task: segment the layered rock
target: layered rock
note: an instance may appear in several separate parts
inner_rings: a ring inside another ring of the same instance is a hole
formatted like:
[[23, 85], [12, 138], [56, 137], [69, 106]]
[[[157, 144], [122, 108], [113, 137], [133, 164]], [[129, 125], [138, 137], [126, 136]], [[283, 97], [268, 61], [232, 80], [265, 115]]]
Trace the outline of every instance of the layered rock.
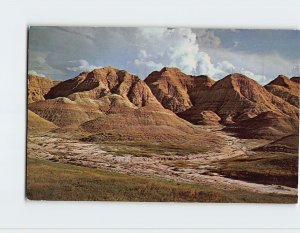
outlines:
[[177, 68], [169, 68], [165, 67], [160, 71], [155, 71], [150, 74], [145, 80], [145, 81], [150, 88], [152, 92], [161, 104], [166, 108], [176, 113], [184, 111], [192, 107], [202, 91], [204, 91], [209, 87], [213, 85], [214, 81], [206, 76], [199, 76], [199, 77], [187, 75], [182, 72]]
[[[190, 140], [196, 137], [200, 140], [201, 137], [203, 140], [206, 134], [197, 134], [198, 130], [192, 125], [178, 117], [173, 112], [164, 109], [159, 111], [153, 109], [148, 106], [140, 108], [128, 110], [126, 113], [122, 112], [109, 113], [90, 121], [85, 122], [80, 126], [86, 131], [101, 136], [104, 134], [105, 136], [110, 135], [114, 139], [117, 135], [117, 139], [135, 140], [142, 141], [140, 140], [161, 141], [168, 141], [173, 143], [177, 141]], [[210, 139], [210, 136], [206, 137]]]
[[300, 83], [300, 77], [292, 77], [290, 80], [297, 83]]
[[50, 89], [54, 86], [60, 82], [58, 81], [51, 80], [47, 78], [34, 75], [28, 75], [28, 102], [31, 103], [36, 101], [45, 100], [44, 95], [47, 94]]
[[39, 130], [48, 130], [57, 128], [57, 126], [53, 123], [41, 117], [33, 112], [29, 110], [28, 111], [27, 115], [28, 117], [28, 128], [29, 130], [34, 129], [41, 131]]
[[[172, 69], [165, 68], [159, 72], [154, 72], [147, 77], [146, 81], [155, 95], [164, 107], [168, 108], [177, 113], [178, 116], [194, 124], [213, 125], [221, 123], [227, 126], [231, 129], [239, 129], [238, 131], [242, 137], [277, 138], [293, 133], [297, 130], [299, 121], [298, 102], [299, 88], [297, 84], [284, 77], [280, 76], [275, 80], [269, 84], [265, 88], [253, 80], [241, 74], [236, 73], [231, 74], [216, 82], [206, 77], [201, 76], [197, 77], [185, 75], [177, 69]], [[259, 120], [266, 123], [266, 125], [258, 124]], [[285, 92], [279, 92], [279, 90], [285, 90]], [[251, 124], [254, 128], [252, 132]], [[256, 132], [254, 125], [256, 125]]]
[[198, 98], [197, 104], [186, 111], [179, 114], [182, 118], [189, 120], [191, 116], [195, 112], [208, 111], [212, 111], [216, 113], [221, 117], [224, 124], [234, 123], [252, 118], [264, 112], [271, 111], [279, 112], [284, 115], [297, 119], [298, 117], [298, 109], [280, 98], [273, 95], [255, 81], [241, 74], [231, 74], [220, 80], [208, 89], [206, 93]]
[[57, 97], [59, 98], [35, 102], [29, 104], [29, 109], [41, 117], [61, 127], [68, 126], [73, 126], [75, 127], [84, 122], [89, 120], [94, 119], [102, 114], [102, 113], [99, 109], [98, 103], [90, 101], [86, 103], [79, 102], [73, 101], [67, 98], [63, 97]]
[[154, 108], [163, 108], [152, 94], [148, 86], [136, 76], [125, 71], [110, 67], [96, 69], [90, 72], [84, 72], [72, 79], [62, 82], [50, 89], [45, 96], [46, 100], [40, 103], [29, 104], [29, 108], [44, 118], [51, 121], [60, 126], [72, 125], [77, 126], [84, 122], [94, 119], [106, 113], [123, 112], [127, 112], [128, 110], [150, 105]]
[[140, 107], [152, 104], [160, 105], [156, 99], [151, 92], [149, 88], [139, 77], [128, 72], [124, 70], [120, 70], [112, 67], [104, 67], [106, 68], [96, 69], [90, 72], [83, 72], [78, 76], [74, 78], [60, 83], [51, 89], [45, 96], [46, 99], [52, 99], [58, 97], [67, 97], [71, 99], [82, 98], [99, 99], [104, 96], [111, 94], [116, 94], [120, 96], [134, 104], [135, 106]]
[[78, 76], [74, 78], [60, 83], [51, 89], [45, 96], [46, 100], [29, 104], [29, 109], [37, 114], [61, 127], [72, 127], [90, 133], [101, 140], [109, 136], [117, 140], [141, 140], [168, 141], [173, 142], [177, 140], [193, 140], [197, 139], [197, 145], [199, 145], [199, 141], [215, 137], [204, 132], [198, 129], [188, 122], [180, 118], [173, 112], [164, 108], [158, 101], [152, 93], [147, 84], [136, 76], [125, 71], [109, 67], [94, 70], [88, 73], [82, 73]]
[[[295, 96], [299, 95], [299, 84], [293, 82], [284, 76], [280, 76], [264, 88], [255, 81], [241, 74], [231, 74], [216, 82], [206, 76], [194, 76], [186, 75], [176, 68], [164, 68], [160, 71], [153, 72], [146, 78], [145, 82], [129, 72], [111, 67], [107, 67], [87, 72], [83, 72], [76, 77], [53, 86], [44, 96], [46, 100], [30, 103], [28, 108], [41, 117], [61, 127], [71, 126], [95, 134], [110, 134], [143, 139], [144, 138], [168, 139], [170, 140], [184, 136], [188, 138], [198, 133], [199, 129], [184, 120], [186, 120], [194, 124], [211, 125], [225, 124], [229, 129], [238, 133], [241, 137], [252, 138], [277, 138], [297, 133], [299, 121], [298, 107]], [[47, 89], [50, 83], [46, 83]]]
[[300, 85], [296, 82], [291, 81], [288, 77], [281, 75], [279, 75], [276, 79], [270, 82], [269, 84], [265, 85], [265, 87], [268, 91], [295, 106], [298, 108], [299, 106]]
[[298, 127], [299, 122], [297, 120], [282, 114], [278, 112], [271, 111], [267, 111], [260, 114], [253, 118], [239, 122], [228, 128], [231, 131], [236, 132], [239, 137], [244, 138], [255, 138], [262, 139], [260, 138], [268, 139], [272, 140], [277, 139], [293, 134], [298, 134], [299, 126]]
[[203, 111], [201, 112], [196, 112], [191, 116], [190, 121], [194, 124], [201, 125], [218, 126], [220, 123], [221, 119], [215, 112], [211, 111]]

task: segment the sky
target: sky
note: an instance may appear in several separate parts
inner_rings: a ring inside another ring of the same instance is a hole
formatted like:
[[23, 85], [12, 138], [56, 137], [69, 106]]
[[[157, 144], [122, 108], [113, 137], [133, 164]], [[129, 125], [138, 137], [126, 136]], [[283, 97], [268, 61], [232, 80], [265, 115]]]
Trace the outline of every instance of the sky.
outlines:
[[179, 28], [169, 28], [147, 27], [140, 28], [108, 27], [53, 27], [35, 26], [29, 28], [28, 51], [28, 73], [47, 77], [56, 80], [66, 80], [74, 77], [83, 71], [90, 71], [96, 68], [111, 66], [126, 70], [144, 79], [153, 71], [160, 70], [164, 67], [177, 67], [187, 74], [194, 75], [207, 75], [216, 80], [221, 79], [227, 75], [236, 72], [244, 74], [262, 84], [266, 84], [281, 74], [289, 76], [300, 76], [300, 30], [258, 30]]

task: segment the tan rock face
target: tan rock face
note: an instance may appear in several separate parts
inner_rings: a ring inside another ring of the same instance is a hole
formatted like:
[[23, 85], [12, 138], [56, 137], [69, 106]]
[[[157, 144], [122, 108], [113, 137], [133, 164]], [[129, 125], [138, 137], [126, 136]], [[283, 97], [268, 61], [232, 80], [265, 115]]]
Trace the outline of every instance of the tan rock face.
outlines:
[[91, 101], [86, 103], [80, 102], [76, 102], [64, 97], [59, 97], [55, 99], [50, 99], [29, 104], [29, 109], [41, 117], [61, 127], [68, 126], [73, 126], [75, 127], [84, 122], [90, 120], [95, 119], [103, 113], [99, 109], [98, 104]]
[[47, 78], [33, 75], [28, 75], [28, 102], [31, 103], [36, 101], [45, 100], [44, 95], [54, 86], [60, 82], [48, 79]]
[[281, 75], [280, 74], [277, 78], [265, 86], [266, 89], [273, 94], [279, 97], [293, 105], [297, 107], [299, 107], [299, 101], [300, 87], [299, 83], [291, 81], [288, 77]]
[[173, 142], [177, 140], [195, 140], [212, 137], [203, 132], [203, 134], [197, 133], [201, 131], [188, 122], [180, 118], [173, 112], [162, 107], [153, 94], [147, 84], [136, 76], [124, 71], [109, 67], [94, 70], [88, 73], [82, 73], [78, 76], [72, 79], [62, 82], [53, 88], [45, 95], [46, 100], [29, 104], [29, 109], [40, 116], [49, 121], [54, 123], [63, 129], [68, 128], [83, 130], [92, 134], [101, 140], [105, 137], [110, 137], [119, 140], [140, 140], [168, 141]]
[[215, 82], [207, 76], [202, 76], [198, 77], [187, 75], [182, 72], [177, 68], [168, 68], [164, 67], [161, 71], [155, 71], [150, 74], [145, 80], [152, 92], [164, 107], [176, 113], [184, 111], [192, 106], [197, 99], [200, 93], [204, 91]]
[[221, 119], [215, 112], [211, 111], [204, 111], [200, 112], [195, 112], [195, 115], [194, 113], [191, 119], [191, 122], [198, 125], [219, 125], [221, 120]]
[[[285, 93], [276, 94], [269, 91], [255, 81], [241, 74], [236, 73], [229, 75], [222, 79], [216, 82], [212, 81], [208, 78], [189, 76], [182, 73], [177, 69], [173, 70], [163, 69], [162, 71], [153, 73], [148, 77], [146, 81], [158, 99], [162, 102], [163, 106], [172, 110], [180, 117], [194, 124], [212, 124], [221, 123], [228, 126], [231, 125], [232, 128], [238, 128], [241, 136], [250, 137], [259, 137], [284, 136], [288, 133], [295, 133], [299, 121], [298, 104], [299, 89], [298, 84], [294, 83], [286, 78], [280, 76], [270, 84], [273, 90], [285, 89]], [[257, 124], [259, 119], [266, 123], [268, 118], [272, 124], [265, 127], [261, 124]], [[247, 125], [256, 125], [256, 132], [253, 128], [253, 133], [250, 133], [251, 129]], [[170, 90], [176, 90], [176, 98], [172, 97]], [[183, 99], [187, 101], [188, 105], [184, 105], [184, 101], [177, 101]], [[174, 99], [181, 104], [174, 105]], [[270, 114], [275, 114], [270, 119]], [[170, 100], [170, 104], [166, 102]]]
[[46, 99], [52, 99], [58, 97], [68, 97], [72, 99], [77, 98], [82, 98], [99, 99], [104, 96], [111, 94], [116, 94], [122, 96], [124, 99], [129, 101], [138, 107], [147, 106], [145, 105], [153, 104], [160, 105], [156, 99], [151, 92], [148, 86], [141, 80], [135, 75], [131, 74], [126, 71], [110, 67], [105, 67], [107, 68], [96, 69], [88, 73], [86, 72], [81, 73], [80, 75], [72, 79], [62, 82], [56, 86], [52, 88], [45, 96]]
[[270, 111], [276, 111], [294, 118], [298, 118], [298, 111], [296, 107], [273, 95], [255, 81], [241, 74], [232, 74], [220, 80], [208, 89], [206, 93], [198, 98], [198, 100], [193, 107], [185, 112], [178, 114], [188, 120], [190, 114], [196, 111], [213, 111], [219, 115], [224, 122], [227, 118], [231, 118], [233, 122], [244, 120], [248, 118], [252, 118], [263, 112]]
[[263, 138], [272, 140], [277, 139], [293, 134], [298, 134], [298, 126], [299, 122], [296, 120], [273, 111], [267, 111], [269, 112], [264, 112], [253, 118], [237, 123], [233, 131], [237, 132], [240, 137], [247, 138]]
[[[131, 109], [125, 113], [121, 112], [108, 113], [91, 121], [84, 122], [81, 126], [85, 131], [95, 134], [95, 135], [100, 134], [110, 135], [114, 138], [117, 134], [122, 138], [128, 140], [137, 140], [164, 141], [175, 142], [183, 139], [190, 139], [196, 136], [194, 126], [178, 117], [172, 112], [168, 110], [155, 111], [147, 106], [137, 109]], [[203, 137], [204, 135], [199, 134], [198, 137]]]
[[53, 123], [41, 117], [33, 112], [29, 110], [28, 111], [28, 127], [30, 130], [33, 129], [44, 130], [48, 130], [57, 128], [57, 126]]
[[292, 77], [290, 80], [297, 83], [300, 83], [300, 77]]
[[[169, 140], [194, 137], [197, 130], [192, 124], [212, 125], [225, 124], [229, 130], [236, 131], [241, 137], [276, 138], [297, 133], [299, 121], [298, 105], [293, 102], [299, 99], [299, 84], [293, 82], [285, 77], [280, 76], [265, 87], [262, 86], [255, 81], [241, 74], [231, 74], [216, 82], [206, 76], [190, 76], [183, 73], [178, 68], [164, 68], [160, 71], [151, 73], [144, 82], [136, 76], [125, 71], [110, 67], [106, 67], [88, 72], [84, 72], [72, 79], [60, 83], [53, 87], [44, 95], [46, 99], [29, 104], [29, 109], [42, 118], [60, 127], [69, 127], [81, 129], [94, 134], [108, 134], [143, 139]], [[48, 90], [51, 84], [47, 81], [36, 81], [41, 87], [37, 85], [30, 85], [40, 89], [40, 96]]]

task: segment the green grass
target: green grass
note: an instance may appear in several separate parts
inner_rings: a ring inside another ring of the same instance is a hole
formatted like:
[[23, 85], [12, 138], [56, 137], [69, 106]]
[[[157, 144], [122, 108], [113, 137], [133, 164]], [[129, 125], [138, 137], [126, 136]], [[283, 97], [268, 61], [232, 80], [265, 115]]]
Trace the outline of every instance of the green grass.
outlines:
[[150, 157], [154, 155], [179, 155], [179, 156], [183, 155], [192, 154], [203, 153], [207, 152], [207, 148], [201, 146], [197, 146], [185, 144], [179, 144], [181, 145], [176, 144], [166, 143], [145, 142], [122, 141], [117, 141], [113, 142], [101, 142], [100, 144], [103, 150], [108, 151], [106, 152], [113, 153], [119, 155], [130, 154], [139, 157]]
[[298, 155], [276, 152], [277, 153], [264, 152], [260, 152], [256, 154], [246, 158], [233, 158], [228, 160], [224, 160], [219, 162], [215, 164], [217, 168], [212, 169], [212, 171], [217, 172], [227, 177], [258, 183], [267, 184], [272, 184], [283, 185], [297, 188], [298, 180]]
[[123, 201], [154, 201], [199, 202], [251, 202], [284, 203], [293, 203], [297, 202], [297, 196], [268, 194], [268, 195], [254, 193], [241, 190], [227, 190], [209, 185], [204, 185], [190, 184], [151, 178], [127, 175], [96, 169], [52, 162], [41, 160], [27, 158], [27, 191], [26, 189], [27, 198], [31, 200], [72, 200]]

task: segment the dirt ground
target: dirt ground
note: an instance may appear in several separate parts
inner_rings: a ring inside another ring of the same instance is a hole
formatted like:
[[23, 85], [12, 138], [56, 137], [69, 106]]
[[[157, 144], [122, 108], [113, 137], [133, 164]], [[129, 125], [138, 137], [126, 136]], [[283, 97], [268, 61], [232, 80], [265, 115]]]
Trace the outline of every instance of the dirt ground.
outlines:
[[210, 151], [196, 154], [176, 155], [163, 155], [157, 154], [145, 157], [136, 156], [129, 154], [122, 154], [110, 153], [104, 150], [102, 145], [88, 142], [84, 142], [66, 137], [66, 135], [61, 135], [49, 133], [29, 134], [28, 139], [28, 151], [27, 156], [31, 158], [38, 158], [62, 163], [66, 163], [95, 168], [105, 169], [111, 171], [134, 175], [140, 175], [148, 177], [158, 177], [170, 180], [181, 181], [191, 183], [211, 183], [220, 188], [225, 190], [232, 189], [236, 190], [240, 189], [258, 193], [268, 194], [273, 193], [280, 194], [297, 195], [297, 189], [280, 185], [265, 185], [227, 178], [217, 173], [210, 172], [214, 162], [235, 157], [248, 156], [254, 153], [251, 149], [265, 144], [269, 141], [263, 140], [259, 140], [239, 139], [217, 128], [207, 128], [203, 127], [204, 130], [212, 131], [223, 139], [223, 143], [219, 148], [215, 148], [214, 152]]

